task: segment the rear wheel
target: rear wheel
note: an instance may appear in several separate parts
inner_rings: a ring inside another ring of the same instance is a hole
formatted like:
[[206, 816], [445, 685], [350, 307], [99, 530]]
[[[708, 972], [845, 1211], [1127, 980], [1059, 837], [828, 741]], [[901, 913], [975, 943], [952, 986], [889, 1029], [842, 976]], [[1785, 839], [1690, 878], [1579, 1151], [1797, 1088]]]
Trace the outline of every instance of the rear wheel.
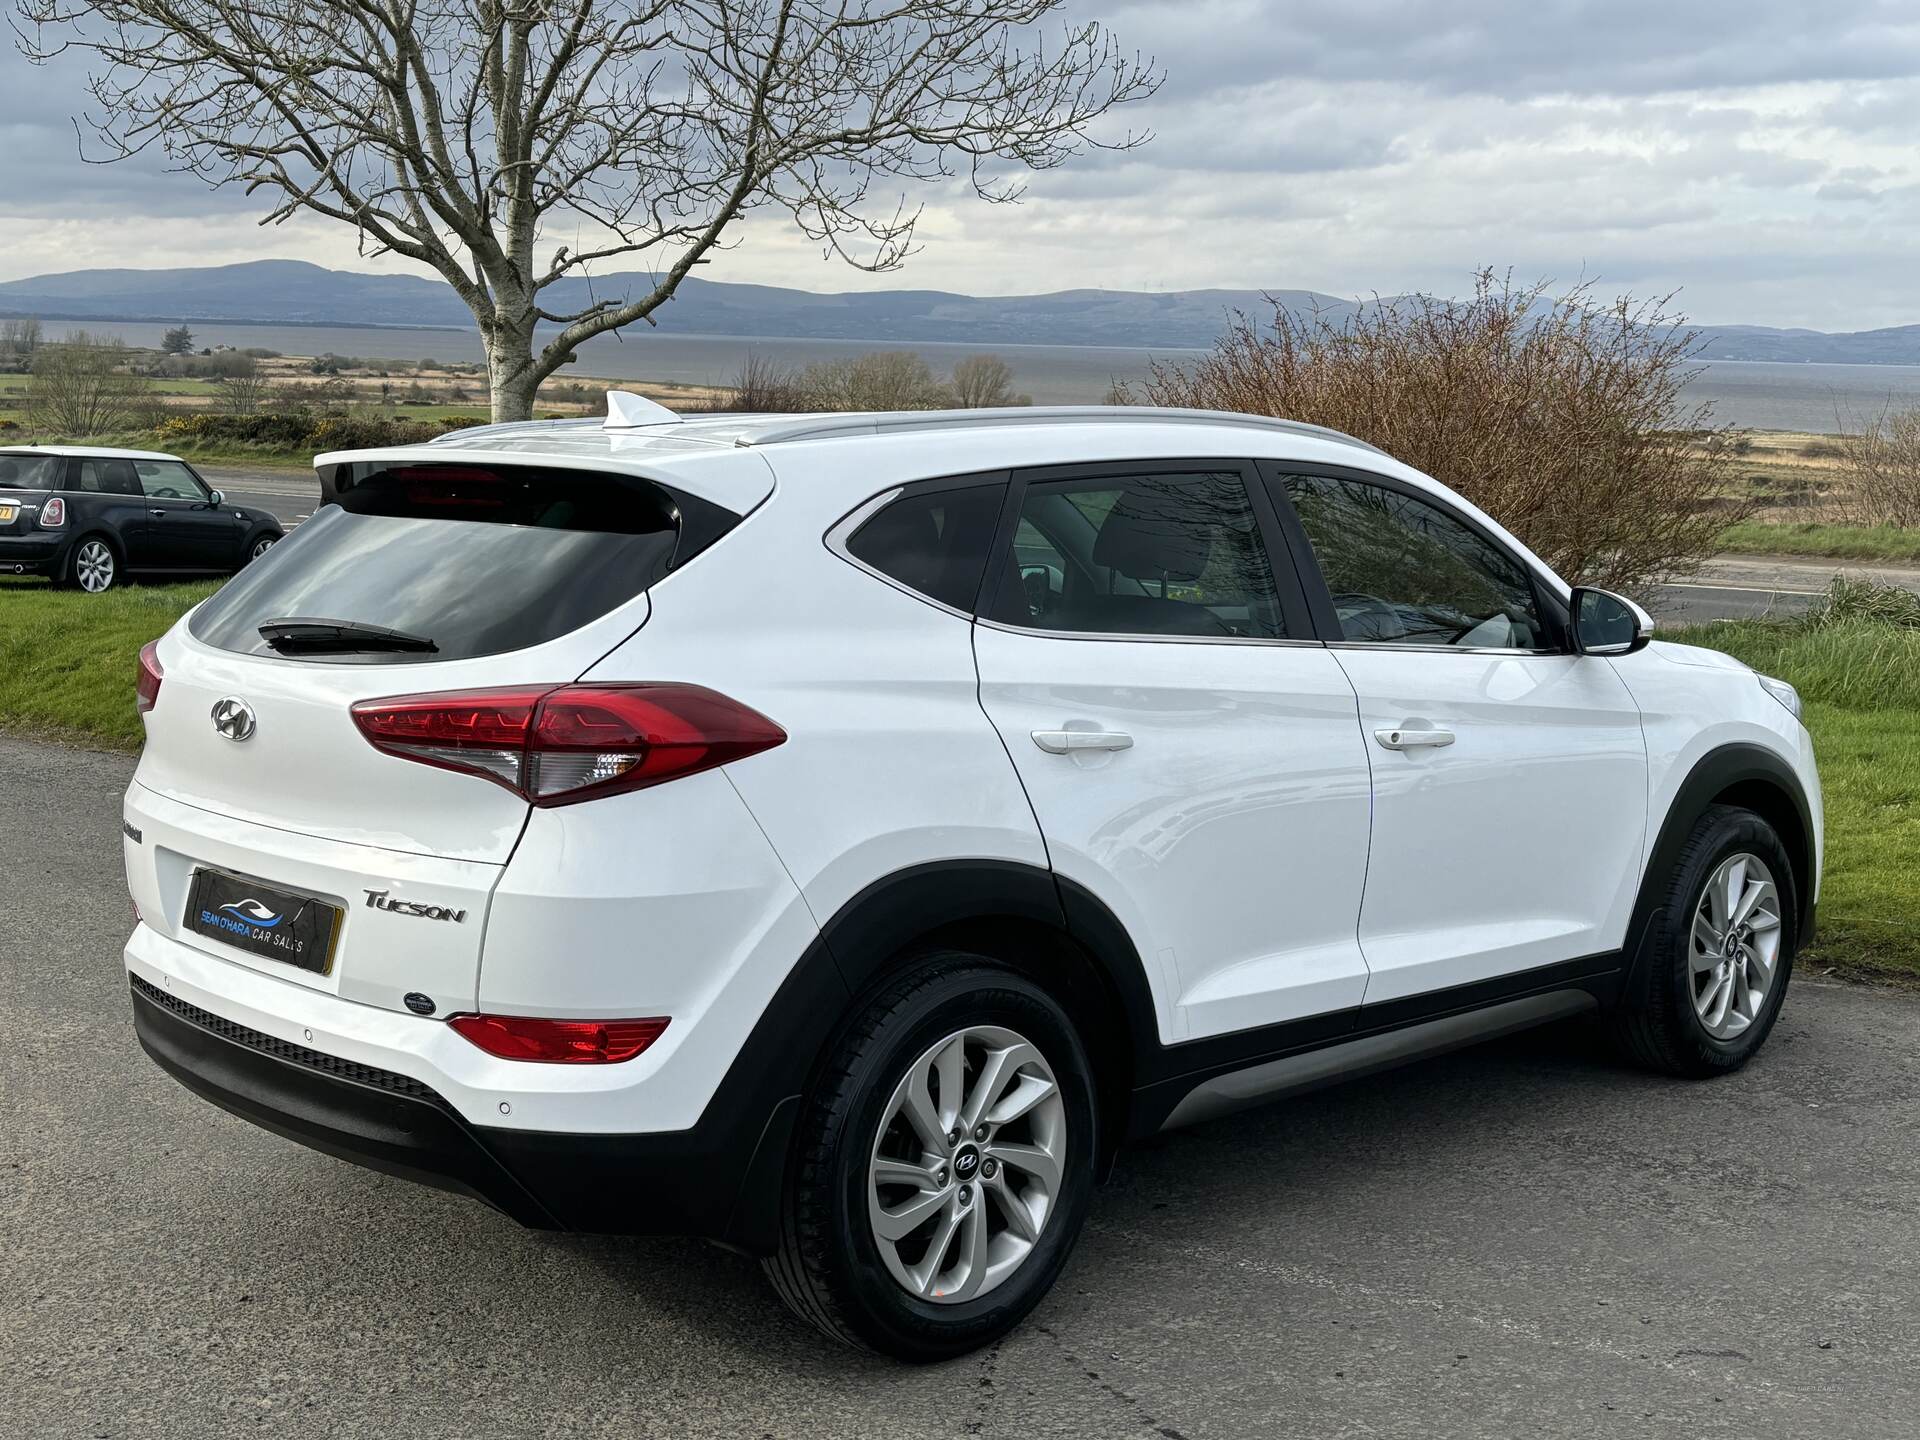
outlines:
[[264, 555], [282, 536], [274, 533], [266, 533], [257, 538], [249, 545], [245, 563], [250, 563]]
[[853, 1020], [804, 1105], [787, 1180], [780, 1250], [765, 1265], [774, 1286], [795, 1312], [838, 1340], [919, 1362], [949, 1358], [1001, 1338], [1044, 1297], [1068, 1257], [1090, 1201], [1096, 1126], [1091, 1068], [1071, 1019], [1043, 989], [981, 956], [946, 951], [930, 957], [878, 994]]
[[1616, 1018], [1616, 1028], [1629, 1055], [1652, 1068], [1686, 1076], [1706, 1076], [1738, 1069], [1760, 1048], [1773, 1026], [1788, 987], [1797, 939], [1794, 879], [1790, 861], [1776, 833], [1759, 815], [1733, 807], [1710, 807], [1698, 821], [1669, 880], [1646, 959], [1647, 966]]
[[110, 543], [100, 536], [84, 536], [77, 545], [69, 566], [70, 582], [89, 594], [103, 593], [114, 587], [121, 577], [118, 558]]

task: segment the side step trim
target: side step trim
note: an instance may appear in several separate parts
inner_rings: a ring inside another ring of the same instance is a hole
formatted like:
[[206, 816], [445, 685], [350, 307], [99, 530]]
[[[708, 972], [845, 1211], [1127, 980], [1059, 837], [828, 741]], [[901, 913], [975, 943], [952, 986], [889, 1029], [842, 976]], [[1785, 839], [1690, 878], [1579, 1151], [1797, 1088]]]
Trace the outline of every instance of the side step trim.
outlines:
[[1532, 995], [1284, 1057], [1202, 1080], [1178, 1102], [1161, 1128], [1167, 1130], [1205, 1121], [1255, 1104], [1361, 1076], [1598, 1008], [1595, 996], [1583, 989], [1563, 989]]

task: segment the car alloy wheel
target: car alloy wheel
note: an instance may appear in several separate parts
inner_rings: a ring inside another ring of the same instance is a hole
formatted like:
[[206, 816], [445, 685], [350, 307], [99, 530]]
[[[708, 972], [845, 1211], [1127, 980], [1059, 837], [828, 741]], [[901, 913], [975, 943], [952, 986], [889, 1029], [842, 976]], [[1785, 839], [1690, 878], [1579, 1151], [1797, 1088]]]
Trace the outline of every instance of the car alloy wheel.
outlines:
[[878, 1252], [895, 1281], [920, 1300], [953, 1305], [981, 1297], [1005, 1281], [1028, 1260], [1058, 1203], [1067, 1148], [1066, 1108], [1053, 1071], [1037, 1047], [1016, 1032], [996, 1026], [976, 1026], [954, 1032], [930, 1047], [908, 1070], [889, 1099], [869, 1163], [868, 1218]]
[[116, 579], [117, 565], [112, 549], [102, 540], [90, 539], [82, 543], [75, 555], [74, 574], [80, 588], [89, 593], [101, 593], [111, 588]]
[[1716, 1039], [1727, 1040], [1744, 1033], [1763, 1013], [1777, 973], [1782, 934], [1781, 900], [1774, 876], [1765, 861], [1753, 853], [1739, 852], [1725, 858], [1712, 873], [1696, 907], [1688, 946], [1691, 991], [1695, 1012], [1704, 1030]]
[[267, 536], [256, 541], [249, 551], [249, 561], [257, 560], [276, 544], [277, 537]]

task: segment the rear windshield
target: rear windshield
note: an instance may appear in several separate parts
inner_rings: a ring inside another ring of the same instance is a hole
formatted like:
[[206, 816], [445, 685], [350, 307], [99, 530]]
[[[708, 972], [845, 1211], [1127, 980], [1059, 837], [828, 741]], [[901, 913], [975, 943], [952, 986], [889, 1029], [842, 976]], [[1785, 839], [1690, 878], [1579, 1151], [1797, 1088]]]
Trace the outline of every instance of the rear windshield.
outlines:
[[0, 490], [48, 491], [57, 488], [57, 481], [65, 460], [61, 457], [0, 452]]
[[[643, 592], [738, 517], [638, 477], [518, 467], [419, 465], [392, 469], [344, 468], [328, 477], [331, 500], [197, 610], [190, 632], [205, 643], [236, 652], [332, 663], [418, 663], [490, 655], [530, 647], [577, 629]], [[288, 630], [301, 630], [305, 643], [289, 642]]]

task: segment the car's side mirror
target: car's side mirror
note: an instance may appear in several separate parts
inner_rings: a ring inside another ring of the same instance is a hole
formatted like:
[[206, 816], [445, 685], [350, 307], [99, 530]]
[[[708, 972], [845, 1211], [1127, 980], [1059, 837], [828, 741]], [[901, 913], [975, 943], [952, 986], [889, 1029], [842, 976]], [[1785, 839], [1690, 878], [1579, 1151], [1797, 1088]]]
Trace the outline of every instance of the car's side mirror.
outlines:
[[1570, 599], [1572, 642], [1576, 653], [1603, 656], [1621, 656], [1631, 654], [1645, 647], [1653, 638], [1654, 622], [1646, 611], [1632, 601], [1608, 591], [1587, 587], [1574, 587]]
[[211, 489], [209, 493], [211, 505], [217, 508], [224, 503], [224, 496], [222, 491], [218, 489]]

